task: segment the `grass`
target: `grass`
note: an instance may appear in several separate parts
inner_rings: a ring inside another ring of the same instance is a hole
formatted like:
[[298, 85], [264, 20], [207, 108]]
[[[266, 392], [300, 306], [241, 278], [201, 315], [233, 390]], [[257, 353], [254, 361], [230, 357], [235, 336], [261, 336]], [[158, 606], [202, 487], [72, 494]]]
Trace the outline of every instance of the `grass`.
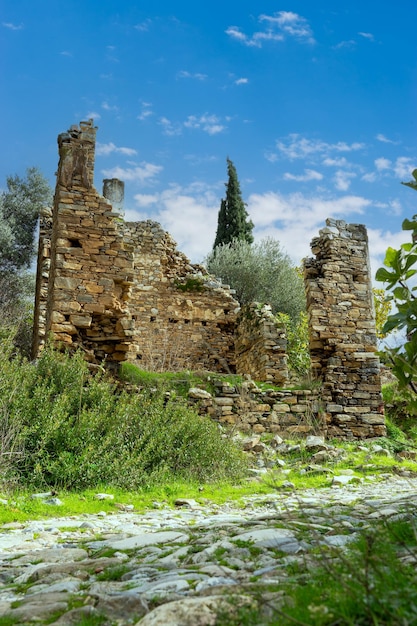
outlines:
[[392, 522], [379, 522], [361, 533], [358, 539], [343, 551], [320, 547], [314, 551], [314, 558], [304, 564], [286, 568], [290, 576], [267, 588], [260, 584], [257, 592], [256, 585], [252, 591], [255, 607], [241, 607], [235, 616], [221, 616], [215, 624], [223, 626], [290, 626], [294, 624], [301, 626], [407, 626], [417, 623], [417, 605], [415, 593], [417, 586], [417, 531], [416, 522], [413, 518]]
[[219, 382], [228, 383], [234, 386], [239, 385], [243, 382], [243, 376], [228, 374], [223, 375], [209, 372], [192, 372], [187, 370], [175, 372], [166, 371], [160, 372], [155, 372], [140, 368], [134, 364], [129, 362], [122, 362], [119, 369], [118, 375], [121, 381], [147, 389], [151, 389], [168, 390], [186, 398], [188, 392], [191, 387], [198, 387], [212, 393], [214, 392], [214, 383]]

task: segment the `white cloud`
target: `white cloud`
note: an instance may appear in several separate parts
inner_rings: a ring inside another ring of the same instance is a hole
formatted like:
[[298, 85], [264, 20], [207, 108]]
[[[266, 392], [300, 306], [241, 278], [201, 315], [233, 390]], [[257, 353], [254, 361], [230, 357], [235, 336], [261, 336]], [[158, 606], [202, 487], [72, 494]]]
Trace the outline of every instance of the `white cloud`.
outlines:
[[380, 133], [376, 135], [376, 139], [381, 142], [386, 143], [392, 144], [396, 145], [398, 142], [392, 140], [386, 137], [384, 134]]
[[91, 119], [98, 120], [102, 117], [101, 116], [98, 112], [92, 111], [91, 111], [87, 113], [85, 117], [87, 119]]
[[135, 201], [139, 207], [147, 207], [152, 205], [158, 202], [159, 195], [157, 194], [137, 194], [133, 197]]
[[408, 180], [411, 176], [412, 171], [416, 168], [416, 159], [412, 159], [408, 157], [398, 157], [395, 162], [393, 169], [395, 176], [401, 179], [406, 179]]
[[206, 113], [200, 116], [190, 115], [184, 123], [184, 127], [192, 129], [198, 129], [203, 131], [211, 135], [217, 134], [221, 132], [226, 128], [221, 122], [220, 118], [215, 115], [210, 115]]
[[249, 40], [247, 36], [242, 32], [241, 32], [239, 28], [234, 26], [231, 26], [225, 31], [227, 35], [246, 44], [247, 45], [255, 45], [250, 43], [249, 44]]
[[354, 40], [346, 40], [340, 42], [334, 46], [334, 49], [353, 48], [357, 45], [357, 42]]
[[97, 142], [96, 147], [96, 154], [99, 156], [107, 156], [113, 153], [122, 154], [128, 156], [133, 156], [137, 154], [137, 150], [132, 148], [122, 147], [117, 147], [114, 143], [110, 142], [106, 144], [104, 144]]
[[280, 11], [272, 16], [262, 15], [258, 18], [262, 22], [266, 22], [272, 26], [276, 26], [282, 30], [285, 33], [300, 40], [310, 43], [316, 43], [313, 37], [311, 28], [305, 18], [295, 13], [288, 11]]
[[376, 181], [377, 180], [377, 176], [375, 172], [370, 172], [372, 173], [367, 173], [362, 176], [361, 179], [362, 180], [366, 182], [372, 183]]
[[107, 101], [103, 101], [103, 102], [101, 105], [102, 108], [107, 111], [115, 111], [115, 112], [119, 110], [119, 107], [115, 105], [110, 105]]
[[149, 30], [150, 24], [151, 26], [152, 20], [148, 18], [143, 21], [139, 23], [134, 26], [135, 29], [141, 32], [145, 32]]
[[308, 195], [299, 193], [284, 195], [273, 192], [269, 192], [262, 194], [251, 194], [248, 199], [248, 211], [255, 224], [255, 239], [259, 240], [266, 236], [271, 236], [279, 240], [292, 258], [298, 264], [302, 258], [310, 255], [310, 241], [324, 225], [327, 217], [332, 217], [349, 221], [350, 216], [363, 214], [367, 207], [371, 204], [369, 200], [359, 196], [347, 195], [340, 197], [330, 197], [318, 195]]
[[315, 180], [323, 180], [323, 175], [315, 170], [307, 169], [303, 170], [305, 173], [300, 175], [296, 175], [289, 173], [284, 173], [283, 178], [286, 180], [291, 180], [301, 182], [307, 182]]
[[349, 188], [351, 183], [351, 179], [356, 177], [355, 173], [342, 170], [338, 170], [335, 174], [333, 179], [335, 184], [336, 189], [340, 191], [347, 191]]
[[154, 113], [152, 109], [152, 104], [148, 102], [142, 101], [141, 104], [141, 111], [137, 117], [140, 121], [143, 121], [155, 114]]
[[323, 165], [331, 167], [349, 167], [351, 166], [345, 157], [338, 157], [334, 158], [328, 157], [323, 160]]
[[207, 75], [202, 73], [191, 73], [187, 71], [182, 70], [177, 73], [177, 78], [188, 78], [195, 79], [201, 81], [203, 81], [207, 79]]
[[246, 78], [242, 77], [234, 81], [234, 84], [239, 85], [248, 84], [249, 82], [248, 78]]
[[283, 41], [287, 36], [295, 39], [302, 43], [314, 44], [315, 42], [312, 31], [310, 26], [305, 18], [295, 13], [287, 11], [281, 11], [270, 15], [263, 14], [258, 17], [258, 21], [265, 29], [256, 31], [250, 36], [246, 35], [238, 26], [231, 26], [225, 31], [227, 35], [247, 46], [254, 47], [261, 47], [264, 42], [271, 41]]
[[[154, 195], [138, 194], [135, 199], [141, 211], [127, 211], [127, 218], [135, 220], [142, 219], [150, 219], [158, 221], [174, 238], [178, 245], [179, 250], [185, 253], [193, 262], [201, 262], [210, 251], [214, 242], [220, 198], [204, 183], [197, 183], [184, 188], [179, 185], [173, 185], [160, 193]], [[146, 213], [142, 210], [146, 208]]]
[[358, 32], [358, 36], [359, 35], [362, 37], [371, 41], [374, 41], [375, 39], [373, 34], [368, 32]]
[[119, 166], [109, 169], [102, 170], [103, 175], [108, 178], [116, 178], [125, 181], [143, 183], [152, 181], [158, 173], [162, 171], [163, 167], [150, 163], [142, 162], [140, 165], [126, 168], [123, 168]]
[[69, 51], [65, 50], [63, 51], [61, 51], [60, 54], [61, 56], [72, 57], [73, 57], [73, 53]]
[[390, 169], [392, 164], [390, 160], [383, 157], [376, 159], [374, 162], [376, 169], [379, 171]]
[[170, 136], [176, 136], [181, 134], [182, 132], [182, 128], [181, 124], [172, 122], [169, 119], [165, 117], [161, 117], [158, 123], [162, 126], [164, 134]]
[[277, 149], [285, 156], [290, 159], [296, 159], [309, 157], [316, 154], [328, 155], [334, 152], [348, 152], [361, 150], [365, 147], [363, 143], [356, 142], [349, 144], [341, 141], [333, 144], [328, 143], [322, 140], [305, 138], [296, 133], [288, 134], [287, 140], [277, 140], [276, 145]]
[[21, 30], [25, 27], [24, 26], [22, 23], [18, 25], [10, 22], [2, 22], [2, 26], [10, 30], [15, 31]]

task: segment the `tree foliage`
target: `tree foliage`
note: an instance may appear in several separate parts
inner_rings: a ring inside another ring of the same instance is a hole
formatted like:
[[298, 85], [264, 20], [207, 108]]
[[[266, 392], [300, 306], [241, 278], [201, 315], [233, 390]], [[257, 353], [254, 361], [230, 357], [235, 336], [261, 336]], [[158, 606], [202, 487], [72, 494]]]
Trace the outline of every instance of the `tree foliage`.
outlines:
[[231, 243], [220, 245], [211, 253], [206, 261], [209, 272], [222, 279], [224, 283], [229, 284], [236, 292], [237, 298], [242, 305], [254, 302], [271, 305], [273, 313], [281, 312], [288, 314], [294, 321], [299, 316], [300, 312], [305, 310], [305, 294], [302, 278], [289, 257], [282, 249], [279, 242], [271, 238], [266, 238], [260, 242], [252, 245], [244, 240], [236, 240]]
[[29, 268], [34, 255], [34, 236], [40, 209], [51, 201], [51, 190], [47, 181], [37, 168], [27, 168], [26, 177], [21, 179], [18, 175], [7, 177], [7, 190], [0, 193], [0, 273], [10, 273]]
[[29, 168], [26, 173], [26, 177], [12, 176], [7, 178], [7, 189], [0, 192], [0, 313], [2, 326], [9, 328], [13, 326], [16, 345], [26, 353], [30, 352], [31, 334], [31, 312], [33, 304], [34, 284], [34, 277], [28, 270], [34, 256], [34, 236], [40, 209], [51, 201], [51, 190], [46, 180], [37, 168]]
[[[392, 366], [392, 370], [399, 382], [400, 387], [410, 387], [414, 393], [417, 393], [417, 299], [416, 295], [417, 255], [417, 215], [414, 215], [411, 220], [405, 219], [402, 224], [402, 230], [411, 232], [411, 242], [403, 243], [398, 250], [390, 247], [387, 250], [384, 261], [384, 267], [378, 269], [376, 276], [377, 280], [386, 284], [397, 311], [389, 315], [382, 331], [386, 333], [396, 330], [404, 332], [404, 341], [402, 345], [385, 349], [385, 358]], [[417, 191], [417, 168], [412, 174], [416, 182], [403, 183]]]
[[236, 239], [245, 241], [249, 244], [253, 242], [253, 238], [252, 231], [254, 226], [251, 220], [248, 219], [248, 213], [246, 209], [246, 205], [243, 201], [236, 169], [232, 161], [228, 157], [227, 161], [228, 179], [226, 186], [226, 198], [221, 200], [221, 204], [218, 215], [218, 225], [213, 249], [222, 244], [229, 244]]
[[392, 305], [391, 298], [384, 289], [378, 288], [373, 288], [373, 294], [375, 313], [376, 332], [378, 339], [384, 339], [388, 333], [384, 331], [384, 327], [389, 315], [391, 311]]

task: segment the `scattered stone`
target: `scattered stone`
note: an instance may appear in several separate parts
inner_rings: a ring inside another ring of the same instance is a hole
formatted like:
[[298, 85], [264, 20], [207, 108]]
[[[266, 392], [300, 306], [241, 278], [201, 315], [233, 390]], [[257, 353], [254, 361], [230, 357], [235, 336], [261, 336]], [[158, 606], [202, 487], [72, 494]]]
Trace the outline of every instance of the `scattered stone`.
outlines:
[[308, 435], [306, 438], [305, 444], [305, 448], [310, 451], [313, 450], [319, 451], [322, 450], [327, 450], [328, 446], [326, 445], [324, 437], [320, 436]]
[[202, 389], [192, 387], [194, 388], [190, 388], [188, 392], [188, 396], [191, 398], [198, 399], [211, 399], [212, 395], [208, 392]]
[[[286, 576], [287, 564], [303, 565], [311, 550], [322, 544], [342, 553], [357, 538], [361, 528], [370, 527], [381, 519], [399, 519], [415, 510], [417, 503], [417, 477], [405, 478], [392, 474], [384, 481], [351, 484], [358, 478], [349, 471], [343, 470], [333, 479], [339, 488], [314, 489], [285, 493], [276, 488], [269, 494], [243, 497], [241, 502], [216, 505], [207, 500], [202, 504], [183, 498], [185, 504], [174, 508], [163, 506], [140, 514], [117, 509], [110, 515], [92, 515], [4, 525], [0, 534], [0, 613], [15, 623], [48, 621], [61, 626], [75, 626], [96, 617], [104, 616], [108, 624], [148, 626], [196, 626], [214, 626], [219, 612], [224, 620], [233, 622], [238, 606], [256, 606], [243, 589], [251, 590], [252, 576], [257, 576], [256, 586], [260, 598], [269, 597], [271, 583], [278, 585]], [[16, 585], [28, 585], [26, 592], [18, 591]], [[82, 606], [71, 608], [74, 597]], [[109, 549], [113, 556], [99, 556]], [[160, 605], [152, 609], [156, 598]]]

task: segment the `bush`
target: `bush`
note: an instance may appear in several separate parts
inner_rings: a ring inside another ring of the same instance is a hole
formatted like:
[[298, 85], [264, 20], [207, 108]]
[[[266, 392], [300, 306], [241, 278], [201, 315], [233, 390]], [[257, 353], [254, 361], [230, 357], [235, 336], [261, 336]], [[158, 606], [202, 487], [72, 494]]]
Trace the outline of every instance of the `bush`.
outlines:
[[65, 489], [77, 489], [97, 486], [104, 483], [126, 489], [134, 489], [174, 479], [194, 481], [208, 481], [241, 476], [244, 468], [242, 455], [232, 443], [222, 437], [217, 425], [193, 412], [183, 401], [167, 399], [162, 391], [135, 393], [120, 392], [115, 384], [105, 379], [104, 375], [91, 376], [81, 355], [69, 356], [46, 348], [35, 366], [12, 356], [10, 350], [0, 355], [0, 429], [10, 422], [16, 426], [15, 443], [24, 453], [14, 457], [9, 472], [23, 484], [39, 488], [54, 487]]

